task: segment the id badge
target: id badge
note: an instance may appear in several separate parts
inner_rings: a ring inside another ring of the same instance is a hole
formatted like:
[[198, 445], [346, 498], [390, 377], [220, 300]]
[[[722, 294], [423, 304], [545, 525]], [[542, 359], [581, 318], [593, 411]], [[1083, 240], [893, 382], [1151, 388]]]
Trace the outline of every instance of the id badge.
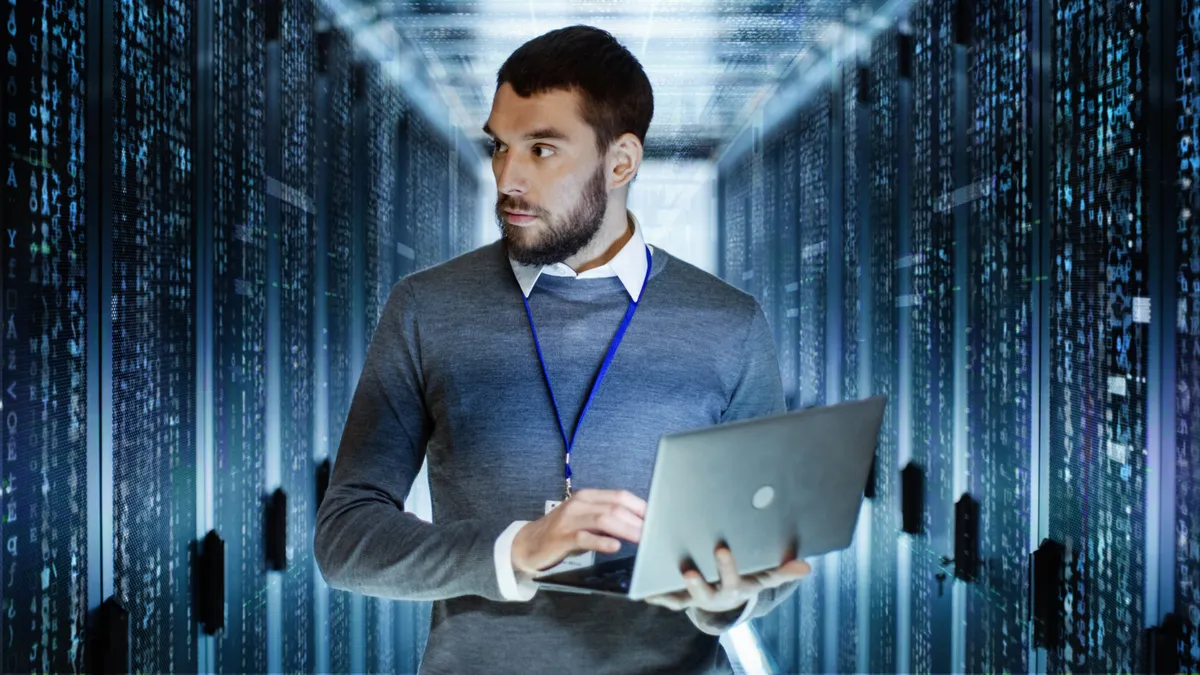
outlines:
[[[595, 564], [595, 551], [589, 551], [578, 555], [570, 556], [557, 565], [547, 570], [540, 572], [539, 576], [548, 575], [581, 568], [589, 567]], [[561, 505], [562, 501], [550, 500], [545, 501], [545, 514], [549, 514], [557, 506]]]

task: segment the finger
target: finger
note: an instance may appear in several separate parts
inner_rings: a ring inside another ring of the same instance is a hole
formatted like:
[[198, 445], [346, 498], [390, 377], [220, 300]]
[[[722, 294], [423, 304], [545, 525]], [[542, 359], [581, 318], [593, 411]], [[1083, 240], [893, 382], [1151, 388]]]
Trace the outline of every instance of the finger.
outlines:
[[798, 559], [798, 542], [793, 539], [785, 553], [783, 562], [785, 563], [793, 561]]
[[788, 562], [772, 571], [776, 577], [782, 578], [786, 580], [794, 580], [807, 575], [812, 571], [811, 565], [805, 561], [798, 560]]
[[613, 504], [579, 502], [566, 515], [568, 527], [575, 529], [586, 529], [601, 534], [620, 538], [635, 543], [640, 543], [643, 522], [640, 517], [619, 505]]
[[711, 600], [716, 591], [703, 577], [698, 571], [691, 570], [684, 574], [684, 578], [687, 590], [690, 595], [693, 602], [697, 604], [703, 604]]
[[655, 604], [677, 605], [688, 601], [691, 596], [687, 590], [656, 595], [647, 598], [646, 601]]
[[686, 592], [659, 595], [647, 598], [646, 602], [653, 605], [663, 607], [675, 611], [680, 611], [687, 608], [691, 596]]
[[595, 501], [594, 496], [592, 501], [585, 499], [577, 499], [578, 495], [564, 504], [564, 512], [570, 515], [583, 516], [606, 512], [616, 514], [624, 520], [632, 524], [641, 525], [643, 521], [642, 515], [630, 509], [625, 505], [615, 501], [607, 500]]
[[752, 576], [755, 580], [765, 588], [774, 588], [784, 584], [804, 577], [811, 573], [811, 565], [805, 561], [793, 560], [775, 569], [765, 571]]
[[582, 529], [575, 531], [572, 541], [573, 550], [595, 551], [605, 553], [614, 553], [619, 551], [622, 545], [620, 540], [605, 536]]
[[577, 498], [584, 502], [602, 504], [615, 504], [627, 509], [640, 518], [644, 518], [646, 511], [646, 501], [626, 490], [612, 490], [586, 489], [575, 493], [573, 498]]
[[723, 589], [736, 589], [741, 579], [737, 569], [736, 562], [730, 549], [723, 545], [716, 548], [716, 561], [721, 585]]
[[644, 525], [644, 521], [642, 517], [622, 505], [610, 504], [612, 505], [600, 506], [601, 514], [617, 520], [635, 529], [640, 539], [640, 534]]
[[636, 520], [636, 516], [618, 507], [600, 507], [600, 509], [577, 520], [575, 525], [602, 534], [618, 538], [635, 543], [640, 543], [642, 528], [642, 523]]

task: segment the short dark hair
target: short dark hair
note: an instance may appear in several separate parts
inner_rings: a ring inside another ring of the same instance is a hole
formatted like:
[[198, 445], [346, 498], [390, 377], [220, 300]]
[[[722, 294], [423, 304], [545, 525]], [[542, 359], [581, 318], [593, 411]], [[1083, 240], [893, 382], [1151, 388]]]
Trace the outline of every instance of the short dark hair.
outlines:
[[625, 133], [633, 133], [643, 145], [653, 114], [653, 91], [645, 72], [635, 57], [608, 32], [594, 27], [579, 25], [551, 31], [524, 44], [513, 53], [500, 68], [497, 79], [497, 89], [507, 82], [523, 98], [556, 90], [577, 91], [582, 97], [581, 116], [595, 130], [598, 150], [603, 153], [612, 142]]

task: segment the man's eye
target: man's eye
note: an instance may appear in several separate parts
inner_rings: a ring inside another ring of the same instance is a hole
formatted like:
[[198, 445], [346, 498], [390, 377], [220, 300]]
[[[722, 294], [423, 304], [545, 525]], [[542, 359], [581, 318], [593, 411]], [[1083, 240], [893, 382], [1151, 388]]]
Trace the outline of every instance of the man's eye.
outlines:
[[539, 154], [538, 156], [541, 158], [546, 158], [554, 154], [554, 150], [551, 148], [543, 146], [538, 146], [533, 150], [537, 153], [545, 152], [547, 154]]
[[505, 150], [504, 144], [497, 141], [493, 141], [490, 143], [492, 155], [494, 155]]

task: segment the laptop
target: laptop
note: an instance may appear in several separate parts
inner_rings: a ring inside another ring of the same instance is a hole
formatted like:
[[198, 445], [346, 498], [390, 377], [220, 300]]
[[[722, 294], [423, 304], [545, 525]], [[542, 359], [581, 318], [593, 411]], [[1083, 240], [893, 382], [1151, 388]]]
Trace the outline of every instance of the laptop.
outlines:
[[608, 560], [586, 567], [536, 577], [539, 587], [554, 591], [624, 597], [634, 601], [686, 589], [681, 566], [688, 560], [711, 584], [720, 580], [713, 551], [720, 540], [728, 543], [742, 576], [779, 567], [792, 549], [800, 560], [844, 549], [851, 543], [879, 437], [887, 396], [869, 398], [662, 436], [657, 450], [641, 540], [633, 555]]

